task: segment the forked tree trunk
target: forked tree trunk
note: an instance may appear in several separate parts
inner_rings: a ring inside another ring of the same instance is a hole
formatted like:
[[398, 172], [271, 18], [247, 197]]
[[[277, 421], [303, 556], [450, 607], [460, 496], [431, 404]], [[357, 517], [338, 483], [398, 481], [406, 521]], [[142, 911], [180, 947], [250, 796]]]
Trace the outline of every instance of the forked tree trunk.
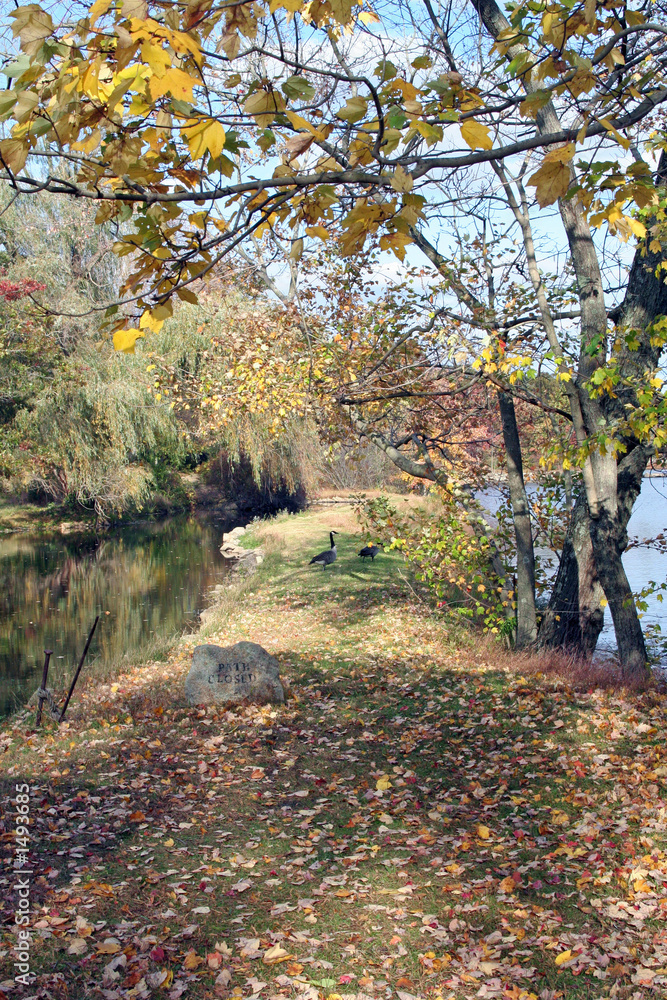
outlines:
[[518, 650], [534, 643], [537, 637], [537, 626], [535, 600], [535, 563], [529, 505], [523, 475], [521, 447], [513, 397], [507, 393], [500, 391], [498, 397], [506, 456], [507, 472], [516, 542], [517, 560], [517, 582], [515, 598], [517, 609], [517, 624], [515, 645]]
[[[600, 604], [602, 593], [593, 556], [588, 521], [588, 509], [584, 497], [580, 495], [576, 502], [548, 609], [541, 623], [538, 639], [539, 646], [557, 647], [568, 646], [585, 655], [593, 651], [602, 626], [603, 614]], [[650, 328], [657, 318], [667, 314], [667, 285], [655, 272], [662, 258], [660, 253], [643, 252], [641, 245], [636, 251], [623, 301], [612, 315], [620, 331], [635, 330], [640, 344], [635, 351], [624, 350], [622, 360], [624, 375], [639, 378], [659, 365], [662, 348], [657, 340], [651, 343]], [[652, 450], [632, 439], [625, 441], [627, 451], [619, 463], [617, 481], [619, 548], [622, 554], [627, 544], [627, 527], [633, 507], [641, 489], [642, 478]], [[610, 419], [622, 418], [625, 405], [637, 405], [634, 390], [630, 389], [625, 392], [621, 390], [616, 399], [608, 398], [603, 401], [603, 408]], [[664, 184], [667, 179], [667, 156], [663, 151], [655, 180]]]
[[[621, 663], [625, 672], [630, 675], [644, 672], [647, 668], [646, 650], [641, 626], [621, 557], [623, 530], [618, 518], [617, 463], [612, 448], [604, 451], [600, 448], [592, 451], [582, 472], [590, 517], [590, 536], [599, 578], [611, 610]], [[559, 206], [577, 285], [581, 316], [580, 324], [581, 334], [576, 384], [577, 392], [569, 395], [573, 422], [579, 447], [605, 428], [606, 420], [599, 401], [591, 397], [585, 386], [606, 358], [607, 318], [599, 261], [587, 218], [573, 199], [560, 198]], [[510, 23], [495, 0], [471, 0], [486, 30], [495, 41], [502, 32], [510, 30]], [[551, 100], [536, 113], [539, 132], [552, 134], [560, 129], [561, 124], [553, 104]], [[508, 58], [526, 57], [528, 51], [518, 39], [508, 47]], [[522, 80], [527, 93], [533, 92], [537, 86], [528, 70]], [[577, 180], [572, 167], [572, 181]]]

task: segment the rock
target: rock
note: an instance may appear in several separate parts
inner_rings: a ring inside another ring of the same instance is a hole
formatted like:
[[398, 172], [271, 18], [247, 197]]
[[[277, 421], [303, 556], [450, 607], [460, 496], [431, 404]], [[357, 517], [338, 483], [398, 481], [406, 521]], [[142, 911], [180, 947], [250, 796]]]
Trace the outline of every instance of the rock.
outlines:
[[246, 532], [246, 528], [239, 526], [231, 531], [223, 534], [223, 543], [229, 542], [233, 543]]
[[88, 522], [75, 521], [70, 522], [61, 522], [59, 525], [59, 530], [62, 535], [66, 535], [86, 532], [91, 530], [91, 526]]
[[206, 644], [194, 648], [192, 666], [185, 682], [185, 694], [189, 704], [193, 705], [248, 701], [259, 704], [284, 702], [284, 691], [279, 676], [279, 666], [277, 660], [256, 643], [243, 641], [228, 647]]

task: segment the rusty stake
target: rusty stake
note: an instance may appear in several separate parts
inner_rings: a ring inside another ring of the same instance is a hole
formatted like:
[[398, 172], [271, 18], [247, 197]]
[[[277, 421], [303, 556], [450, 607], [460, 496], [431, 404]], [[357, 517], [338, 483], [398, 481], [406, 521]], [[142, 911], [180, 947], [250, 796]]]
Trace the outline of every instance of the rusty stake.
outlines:
[[[49, 666], [49, 661], [53, 651], [51, 650], [44, 650], [45, 658], [41, 683], [40, 690], [46, 690]], [[35, 723], [37, 728], [41, 725], [42, 709], [45, 696], [40, 694], [39, 697]]]

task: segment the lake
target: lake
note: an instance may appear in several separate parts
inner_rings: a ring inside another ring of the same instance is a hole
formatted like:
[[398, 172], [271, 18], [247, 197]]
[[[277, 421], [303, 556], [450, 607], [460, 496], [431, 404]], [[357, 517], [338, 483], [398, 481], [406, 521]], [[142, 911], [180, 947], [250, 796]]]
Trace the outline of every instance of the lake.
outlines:
[[130, 661], [145, 652], [148, 658], [171, 636], [197, 624], [199, 613], [207, 604], [207, 594], [228, 575], [230, 567], [219, 551], [223, 533], [237, 523], [185, 515], [158, 522], [129, 525], [118, 532], [90, 539], [57, 536], [45, 538], [16, 533], [0, 538], [0, 714], [6, 714], [27, 700], [40, 684], [45, 647], [52, 649], [49, 687], [64, 688], [70, 679], [96, 615], [101, 615], [83, 671]]

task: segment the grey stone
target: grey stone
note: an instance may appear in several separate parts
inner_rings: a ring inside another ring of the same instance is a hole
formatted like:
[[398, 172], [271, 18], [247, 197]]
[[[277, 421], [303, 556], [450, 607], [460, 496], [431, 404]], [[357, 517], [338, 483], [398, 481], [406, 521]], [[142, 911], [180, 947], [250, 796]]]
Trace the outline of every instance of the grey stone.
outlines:
[[284, 703], [284, 691], [279, 676], [279, 665], [276, 659], [258, 644], [244, 641], [225, 647], [208, 644], [197, 646], [193, 652], [192, 666], [185, 682], [185, 694], [189, 703], [193, 705], [248, 701], [259, 704]]

